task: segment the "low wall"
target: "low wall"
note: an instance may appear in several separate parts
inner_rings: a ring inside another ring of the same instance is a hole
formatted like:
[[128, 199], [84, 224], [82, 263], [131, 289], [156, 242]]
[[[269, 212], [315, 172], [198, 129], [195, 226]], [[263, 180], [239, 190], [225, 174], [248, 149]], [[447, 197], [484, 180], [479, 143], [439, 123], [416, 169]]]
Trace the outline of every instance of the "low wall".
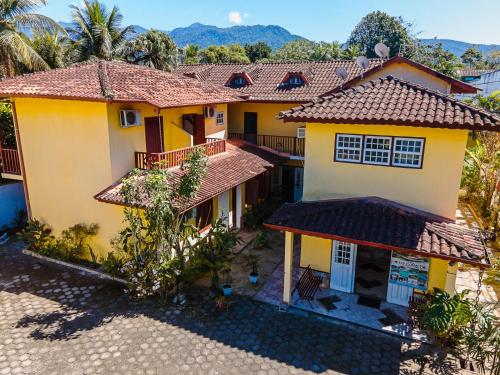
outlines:
[[5, 225], [6, 226], [11, 226], [11, 220], [16, 216], [16, 210], [21, 209], [26, 209], [26, 204], [24, 195], [23, 184], [22, 182], [14, 182], [0, 185], [0, 228]]

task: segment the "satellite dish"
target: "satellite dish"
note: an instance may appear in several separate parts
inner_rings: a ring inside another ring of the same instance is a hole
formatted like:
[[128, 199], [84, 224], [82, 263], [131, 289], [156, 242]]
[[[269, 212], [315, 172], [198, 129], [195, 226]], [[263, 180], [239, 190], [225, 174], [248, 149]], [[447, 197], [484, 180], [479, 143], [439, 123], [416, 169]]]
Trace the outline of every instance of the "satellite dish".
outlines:
[[368, 68], [370, 64], [368, 59], [364, 56], [359, 56], [356, 58], [356, 62], [358, 65], [362, 70], [366, 70]]
[[338, 67], [335, 69], [335, 73], [342, 81], [346, 79], [348, 75], [348, 74], [345, 68], [343, 67]]
[[388, 58], [390, 50], [390, 48], [383, 43], [381, 42], [379, 43], [377, 43], [374, 48], [374, 52], [381, 58], [384, 59]]

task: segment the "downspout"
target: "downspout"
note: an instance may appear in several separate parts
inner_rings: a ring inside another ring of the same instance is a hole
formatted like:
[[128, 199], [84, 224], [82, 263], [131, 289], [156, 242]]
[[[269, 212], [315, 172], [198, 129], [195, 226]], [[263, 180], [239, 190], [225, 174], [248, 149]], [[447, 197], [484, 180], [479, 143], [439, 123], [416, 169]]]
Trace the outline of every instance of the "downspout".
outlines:
[[15, 103], [14, 101], [10, 101], [12, 112], [14, 126], [17, 149], [20, 161], [21, 171], [22, 176], [23, 180], [23, 188], [25, 197], [27, 212], [28, 220], [32, 220], [32, 214], [30, 201], [28, 189], [28, 182], [25, 167], [23, 152], [21, 141], [20, 133], [18, 123], [17, 113]]

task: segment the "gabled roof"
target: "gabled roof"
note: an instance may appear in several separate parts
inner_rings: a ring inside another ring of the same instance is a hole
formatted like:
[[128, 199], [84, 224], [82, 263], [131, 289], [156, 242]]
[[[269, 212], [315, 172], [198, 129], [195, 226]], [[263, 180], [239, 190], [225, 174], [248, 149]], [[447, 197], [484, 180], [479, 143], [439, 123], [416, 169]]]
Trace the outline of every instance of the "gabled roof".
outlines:
[[[268, 151], [244, 141], [235, 141], [227, 141], [226, 152], [212, 156], [208, 158], [206, 174], [202, 181], [200, 189], [195, 198], [187, 202], [183, 202], [181, 209], [187, 210], [265, 172], [278, 163], [282, 162], [287, 159], [273, 151]], [[105, 189], [101, 192], [95, 195], [95, 199], [102, 202], [123, 205], [125, 204], [120, 193], [123, 178], [121, 180]], [[183, 172], [179, 167], [174, 167], [169, 169], [170, 173], [169, 181], [175, 181], [179, 179]], [[145, 195], [140, 205], [147, 208], [148, 202], [147, 197]]]
[[432, 127], [443, 128], [500, 131], [500, 118], [493, 114], [459, 101], [443, 94], [412, 83], [389, 76], [388, 77], [376, 79], [365, 84], [330, 95], [280, 113], [280, 117], [286, 122], [309, 122], [351, 124], [375, 124]]
[[272, 229], [289, 231], [318, 237], [350, 242], [362, 245], [429, 257], [433, 257], [476, 265], [482, 267], [489, 267], [490, 261], [480, 231], [460, 226], [442, 217], [388, 200], [376, 197], [343, 199], [305, 202], [284, 205], [266, 220], [264, 225]]
[[496, 70], [492, 69], [480, 69], [468, 68], [464, 68], [460, 70], [459, 69], [458, 74], [462, 77], [475, 77], [477, 78], [484, 74], [487, 74]]
[[121, 62], [100, 60], [73, 65], [68, 67], [29, 74], [8, 79], [0, 82], [0, 97], [31, 97], [102, 101], [135, 102], [144, 102], [160, 108], [233, 102], [241, 100], [233, 90], [189, 78], [151, 68]]
[[[371, 58], [369, 67], [363, 74], [356, 62], [352, 60], [339, 60], [319, 62], [302, 61], [296, 62], [278, 62], [243, 64], [206, 64], [184, 65], [179, 66], [175, 72], [181, 75], [197, 79], [201, 81], [215, 84], [224, 85], [234, 73], [247, 72], [252, 79], [253, 85], [234, 89], [251, 101], [274, 102], [305, 102], [329, 92], [337, 91], [350, 86], [390, 65], [400, 63], [406, 63], [420, 70], [450, 83], [452, 93], [477, 93], [477, 88], [433, 70], [430, 68], [400, 56], [396, 56], [386, 61], [381, 66], [381, 60]], [[301, 72], [307, 79], [308, 84], [284, 90], [279, 86], [285, 76], [293, 72]], [[346, 68], [348, 75], [344, 82], [335, 74], [335, 70], [340, 67]]]

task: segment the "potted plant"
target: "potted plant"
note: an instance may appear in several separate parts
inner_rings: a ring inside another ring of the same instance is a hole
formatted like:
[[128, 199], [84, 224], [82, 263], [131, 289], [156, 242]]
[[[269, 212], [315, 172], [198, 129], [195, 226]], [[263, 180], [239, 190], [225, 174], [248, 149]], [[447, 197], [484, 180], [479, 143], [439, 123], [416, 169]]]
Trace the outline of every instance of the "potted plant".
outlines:
[[250, 283], [255, 284], [257, 284], [259, 276], [259, 263], [260, 259], [259, 255], [258, 255], [254, 253], [249, 253], [246, 257], [246, 266], [249, 271], [250, 269], [249, 279]]
[[229, 267], [225, 268], [221, 271], [221, 273], [223, 282], [221, 286], [223, 294], [223, 295], [227, 297], [232, 295], [232, 290], [231, 283], [232, 279], [230, 273], [231, 271]]

